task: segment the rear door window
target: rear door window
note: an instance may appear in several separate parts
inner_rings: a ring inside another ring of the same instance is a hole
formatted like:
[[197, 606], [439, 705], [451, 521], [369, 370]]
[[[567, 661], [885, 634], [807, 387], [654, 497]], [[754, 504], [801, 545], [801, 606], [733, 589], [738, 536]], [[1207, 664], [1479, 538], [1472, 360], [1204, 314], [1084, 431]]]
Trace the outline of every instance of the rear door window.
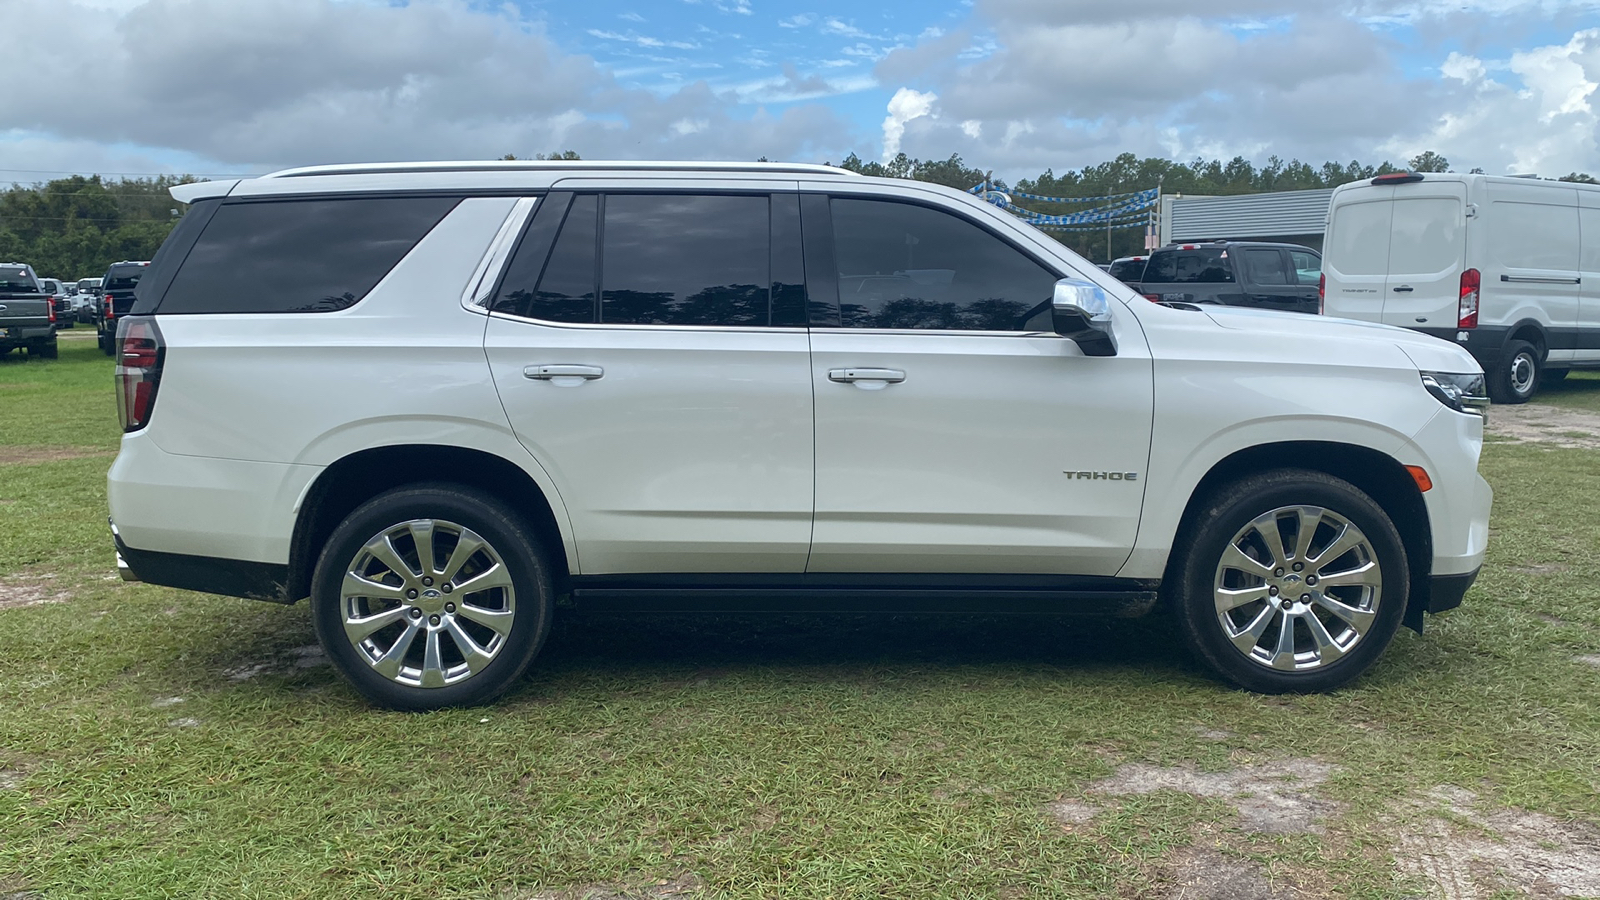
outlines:
[[1243, 250], [1252, 283], [1262, 285], [1288, 285], [1291, 281], [1285, 269], [1283, 252], [1275, 248], [1260, 248]]
[[1388, 272], [1393, 204], [1385, 200], [1347, 204], [1335, 208], [1327, 245], [1324, 249], [1328, 257], [1337, 261], [1337, 270], [1340, 274], [1355, 276], [1385, 276]]
[[404, 197], [279, 200], [226, 204], [217, 209], [159, 302], [160, 313], [262, 313], [338, 311], [356, 304], [457, 205], [459, 197], [419, 196]]
[[765, 195], [649, 195], [607, 194], [603, 214], [601, 322], [623, 324], [726, 326], [766, 326], [770, 323], [770, 259], [769, 198]]
[[1233, 283], [1235, 279], [1225, 248], [1194, 248], [1188, 249], [1158, 250], [1150, 256], [1143, 280], [1144, 284], [1172, 284]]
[[1388, 274], [1392, 277], [1438, 274], [1457, 267], [1461, 264], [1465, 246], [1464, 218], [1460, 201], [1453, 197], [1397, 199], [1394, 203]]

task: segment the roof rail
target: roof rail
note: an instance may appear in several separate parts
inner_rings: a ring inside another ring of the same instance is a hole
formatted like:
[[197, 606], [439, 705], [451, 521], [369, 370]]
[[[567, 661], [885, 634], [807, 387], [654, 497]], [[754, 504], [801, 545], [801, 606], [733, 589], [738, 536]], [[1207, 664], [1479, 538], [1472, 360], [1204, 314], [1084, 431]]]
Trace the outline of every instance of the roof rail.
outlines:
[[492, 161], [441, 161], [322, 165], [282, 170], [258, 176], [266, 179], [327, 175], [360, 175], [451, 172], [570, 171], [577, 172], [603, 170], [640, 171], [751, 172], [777, 173], [857, 174], [841, 168], [817, 164], [757, 162], [656, 161], [563, 160], [558, 161], [496, 160]]

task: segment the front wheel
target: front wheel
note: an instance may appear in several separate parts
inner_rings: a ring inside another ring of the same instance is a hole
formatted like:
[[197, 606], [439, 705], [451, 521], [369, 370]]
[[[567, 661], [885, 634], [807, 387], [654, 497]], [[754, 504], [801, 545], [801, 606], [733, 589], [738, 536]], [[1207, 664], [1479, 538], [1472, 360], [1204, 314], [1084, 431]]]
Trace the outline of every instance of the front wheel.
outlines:
[[312, 598], [314, 626], [326, 653], [343, 675], [373, 703], [390, 708], [417, 711], [483, 703], [503, 693], [521, 677], [539, 650], [548, 632], [554, 596], [547, 563], [516, 512], [486, 493], [458, 485], [423, 484], [386, 492], [361, 506], [338, 527], [325, 545], [313, 577]]
[[1488, 375], [1488, 384], [1492, 402], [1504, 404], [1522, 404], [1530, 400], [1538, 388], [1543, 364], [1540, 353], [1534, 345], [1522, 340], [1509, 341], [1498, 365], [1490, 368]]
[[1407, 559], [1399, 534], [1383, 509], [1354, 485], [1323, 473], [1305, 470], [1278, 470], [1244, 478], [1213, 494], [1187, 528], [1169, 578], [1181, 630], [1194, 653], [1231, 684], [1262, 693], [1330, 691], [1357, 677], [1377, 659], [1400, 625], [1409, 591]]

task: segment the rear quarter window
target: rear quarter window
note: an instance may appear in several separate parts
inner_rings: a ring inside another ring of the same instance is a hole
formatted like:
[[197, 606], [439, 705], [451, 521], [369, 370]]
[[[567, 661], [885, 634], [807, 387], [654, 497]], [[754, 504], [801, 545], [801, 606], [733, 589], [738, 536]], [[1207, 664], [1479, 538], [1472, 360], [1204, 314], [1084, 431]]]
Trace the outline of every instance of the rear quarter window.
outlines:
[[151, 298], [160, 313], [269, 313], [338, 311], [356, 304], [459, 203], [460, 197], [428, 196], [261, 201], [224, 204], [211, 218], [161, 299]]

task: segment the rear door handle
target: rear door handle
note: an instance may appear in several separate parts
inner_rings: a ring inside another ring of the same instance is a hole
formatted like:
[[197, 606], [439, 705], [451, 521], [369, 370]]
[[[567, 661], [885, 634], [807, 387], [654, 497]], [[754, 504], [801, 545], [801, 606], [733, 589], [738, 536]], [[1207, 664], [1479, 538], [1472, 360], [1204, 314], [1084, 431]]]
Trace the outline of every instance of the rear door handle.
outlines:
[[1393, 292], [1402, 293], [1412, 292], [1414, 289], [1408, 285], [1402, 285], [1393, 288]]
[[568, 381], [575, 383], [599, 379], [605, 374], [603, 368], [598, 366], [553, 364], [555, 365], [530, 365], [523, 369], [524, 376], [531, 380], [553, 381], [557, 382]]
[[829, 370], [828, 376], [830, 381], [839, 383], [876, 382], [889, 383], [899, 383], [905, 381], [906, 373], [901, 370], [882, 368], [837, 368]]

